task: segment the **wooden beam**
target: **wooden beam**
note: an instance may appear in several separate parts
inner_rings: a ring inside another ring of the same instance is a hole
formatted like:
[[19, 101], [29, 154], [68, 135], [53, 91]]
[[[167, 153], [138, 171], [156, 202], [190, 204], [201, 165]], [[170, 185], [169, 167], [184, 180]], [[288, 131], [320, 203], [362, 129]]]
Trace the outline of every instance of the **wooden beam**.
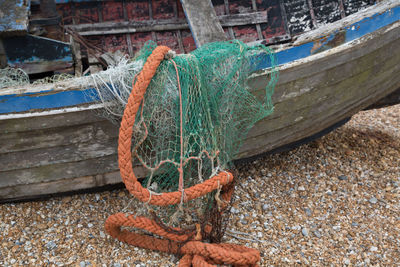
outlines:
[[[182, 5], [194, 39], [197, 47], [199, 47], [206, 43], [218, 41], [224, 41], [228, 40], [217, 16], [214, 8], [210, 0], [205, 0], [201, 1], [195, 0], [181, 0]], [[233, 25], [227, 25], [228, 27]]]
[[307, 0], [308, 6], [309, 6], [310, 14], [314, 28], [318, 28], [318, 24], [316, 18], [313, 5], [312, 0]]
[[82, 63], [81, 50], [80, 45], [77, 41], [76, 43], [71, 35], [70, 38], [71, 49], [74, 59], [74, 70], [75, 76], [80, 77], [82, 76], [83, 68]]
[[[149, 10], [149, 15], [150, 21], [153, 25], [155, 23], [153, 19], [153, 2], [152, 0], [148, 0]], [[155, 31], [151, 30], [152, 39], [153, 41], [157, 41], [157, 37]]]
[[[180, 30], [189, 29], [189, 26], [185, 19], [179, 19], [173, 18], [173, 19], [142, 21], [107, 22], [88, 24], [67, 25], [67, 27], [79, 32], [83, 36], [97, 35], [130, 33], [141, 32], [166, 31]], [[220, 24], [224, 27], [246, 25], [252, 25], [262, 23], [267, 23], [267, 11], [259, 11], [261, 12], [256, 12], [241, 14], [223, 15], [218, 17]]]
[[73, 67], [73, 61], [71, 49], [69, 43], [59, 41], [32, 35], [27, 35], [23, 36], [19, 36], [3, 39], [3, 44], [6, 55], [7, 55], [8, 65], [15, 68], [22, 68], [26, 73], [31, 74], [53, 71], [58, 71], [63, 72], [64, 68], [69, 73]]
[[338, 0], [339, 2], [339, 8], [341, 16], [342, 19], [346, 17], [345, 12], [343, 0]]
[[[225, 13], [226, 15], [230, 15], [229, 2], [228, 0], [224, 0]], [[232, 27], [230, 27], [232, 26], [228, 27], [228, 32], [229, 36], [231, 39], [235, 39], [235, 35]]]
[[[181, 52], [181, 53], [185, 53], [185, 51], [183, 43], [181, 30], [177, 30], [175, 35], [177, 39], [178, 43], [178, 46]], [[174, 1], [173, 8], [174, 14], [174, 18], [178, 19], [178, 5], [177, 1]]]
[[287, 39], [291, 39], [291, 36], [290, 31], [288, 27], [288, 22], [286, 10], [285, 5], [283, 0], [279, 0], [280, 4], [281, 16], [283, 20], [284, 27], [286, 34]]
[[52, 19], [57, 21], [59, 18], [56, 7], [56, 3], [55, 0], [40, 0], [40, 14], [43, 19], [46, 19], [43, 21], [51, 22], [48, 24], [43, 26], [43, 27], [46, 31], [44, 36], [48, 38], [59, 40], [63, 40], [62, 39], [61, 29], [60, 24], [54, 21], [52, 22], [51, 23]]
[[6, 53], [3, 46], [2, 40], [0, 37], [0, 68], [5, 68], [7, 65], [7, 60]]

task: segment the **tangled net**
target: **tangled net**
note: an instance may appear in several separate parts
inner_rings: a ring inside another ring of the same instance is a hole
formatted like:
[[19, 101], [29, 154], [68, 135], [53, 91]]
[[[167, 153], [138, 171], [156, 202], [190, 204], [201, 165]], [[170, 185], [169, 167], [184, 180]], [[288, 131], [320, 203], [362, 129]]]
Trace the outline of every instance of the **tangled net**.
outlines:
[[[190, 54], [176, 55], [167, 47], [158, 47], [152, 42], [148, 42], [133, 61], [124, 63], [122, 67], [91, 76], [96, 87], [99, 98], [104, 102], [109, 114], [120, 117], [123, 112], [119, 138], [119, 164], [122, 178], [127, 188], [142, 204], [135, 205], [135, 214], [121, 213], [111, 215], [106, 222], [106, 230], [111, 236], [134, 245], [184, 255], [179, 266], [210, 266], [206, 264], [230, 264], [244, 266], [256, 266], [259, 259], [259, 251], [229, 244], [207, 244], [200, 241], [219, 242], [222, 236], [223, 214], [227, 209], [233, 190], [233, 176], [228, 170], [232, 167], [231, 162], [248, 132], [256, 122], [272, 113], [273, 109], [271, 98], [278, 77], [274, 54], [264, 46], [250, 47], [239, 41], [208, 43]], [[247, 79], [260, 63], [270, 61], [269, 82], [262, 97], [251, 94], [247, 85]], [[143, 180], [139, 182], [133, 170], [133, 166], [141, 166]], [[142, 235], [120, 227], [134, 227], [152, 235]]]
[[0, 89], [15, 86], [20, 86], [24, 85], [29, 84], [29, 78], [28, 74], [21, 69], [17, 68], [11, 68], [7, 67], [7, 68], [0, 69]]
[[22, 86], [31, 85], [36, 85], [51, 84], [74, 79], [77, 80], [86, 81], [86, 79], [77, 78], [70, 74], [64, 73], [59, 74], [55, 74], [51, 76], [40, 79], [34, 80], [36, 81], [31, 82], [28, 74], [24, 70], [17, 68], [5, 67], [7, 68], [0, 69], [0, 89], [10, 87]]

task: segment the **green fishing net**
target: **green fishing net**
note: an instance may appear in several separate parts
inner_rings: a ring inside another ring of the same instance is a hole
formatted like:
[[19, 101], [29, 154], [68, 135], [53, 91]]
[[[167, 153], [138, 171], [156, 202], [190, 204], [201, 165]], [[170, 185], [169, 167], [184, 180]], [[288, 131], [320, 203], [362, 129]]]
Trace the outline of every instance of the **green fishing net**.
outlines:
[[[142, 184], [154, 193], [178, 191], [181, 187], [186, 188], [203, 182], [218, 173], [230, 169], [233, 160], [248, 132], [256, 122], [272, 113], [274, 108], [271, 99], [278, 75], [274, 53], [268, 48], [262, 45], [251, 47], [238, 40], [206, 44], [189, 54], [181, 54], [162, 61], [150, 83], [135, 121], [132, 149], [134, 164], [141, 170], [139, 175], [144, 178]], [[107, 71], [92, 76], [99, 98], [103, 101], [109, 114], [121, 116], [132, 86], [132, 82], [142, 67], [147, 58], [156, 47], [155, 42], [147, 42], [134, 59]], [[201, 198], [167, 208], [164, 222], [173, 225], [182, 225], [183, 220], [189, 224], [201, 220], [213, 205], [216, 193], [211, 193]], [[256, 97], [247, 83], [247, 78], [261, 66], [267, 66], [268, 70], [265, 75], [268, 85]], [[180, 184], [180, 165], [183, 170], [183, 180]]]

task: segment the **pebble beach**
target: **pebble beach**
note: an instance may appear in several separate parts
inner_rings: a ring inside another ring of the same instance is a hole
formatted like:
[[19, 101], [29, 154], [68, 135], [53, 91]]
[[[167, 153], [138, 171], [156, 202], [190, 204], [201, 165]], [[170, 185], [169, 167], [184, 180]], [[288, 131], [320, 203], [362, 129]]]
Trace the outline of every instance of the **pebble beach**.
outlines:
[[[247, 246], [258, 249], [261, 254], [260, 266], [399, 266], [400, 262], [400, 104], [385, 108], [359, 112], [349, 122], [325, 136], [288, 152], [265, 156], [237, 166], [240, 179], [236, 186], [228, 227], [223, 241]], [[120, 211], [127, 207], [131, 197], [124, 188], [111, 191], [51, 198], [46, 200], [16, 203], [0, 204], [0, 266], [135, 266], [176, 266], [179, 261], [177, 256], [136, 248], [110, 238], [104, 231], [104, 222], [109, 215]]]

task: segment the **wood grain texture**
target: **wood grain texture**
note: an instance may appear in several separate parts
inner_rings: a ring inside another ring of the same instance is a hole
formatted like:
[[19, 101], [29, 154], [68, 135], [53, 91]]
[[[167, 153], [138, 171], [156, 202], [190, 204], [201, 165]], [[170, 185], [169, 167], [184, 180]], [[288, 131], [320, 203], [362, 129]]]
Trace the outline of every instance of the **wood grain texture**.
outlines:
[[194, 39], [197, 47], [209, 42], [224, 41], [228, 39], [225, 34], [219, 21], [214, 8], [210, 0], [196, 1], [198, 0], [181, 0], [182, 5]]
[[[81, 35], [85, 36], [109, 34], [113, 34], [134, 33], [141, 32], [164, 31], [184, 30], [189, 29], [189, 25], [185, 19], [175, 18], [170, 19], [163, 19], [155, 21], [133, 21], [111, 22], [103, 22], [88, 24], [68, 25], [67, 27], [79, 32]], [[218, 16], [217, 19], [223, 27], [227, 27], [231, 26], [252, 25], [260, 23], [268, 23], [267, 12], [265, 11], [259, 11], [261, 12], [244, 13], [240, 14], [224, 15]]]

